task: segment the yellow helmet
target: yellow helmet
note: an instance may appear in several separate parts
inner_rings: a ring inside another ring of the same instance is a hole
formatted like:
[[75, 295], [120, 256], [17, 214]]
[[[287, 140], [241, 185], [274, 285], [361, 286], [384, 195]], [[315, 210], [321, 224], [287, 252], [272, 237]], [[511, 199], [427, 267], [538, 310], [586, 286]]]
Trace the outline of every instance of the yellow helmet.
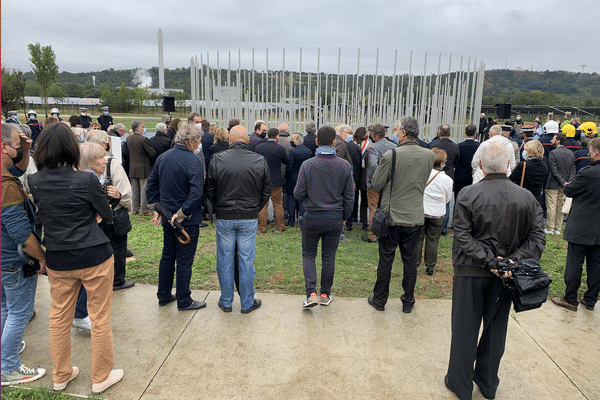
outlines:
[[593, 136], [598, 133], [597, 132], [597, 128], [596, 124], [590, 121], [581, 124], [579, 128], [581, 129], [582, 133], [584, 133], [588, 136]]
[[567, 139], [568, 138], [574, 137], [576, 132], [576, 128], [572, 125], [570, 124], [566, 124], [561, 128], [561, 132], [566, 135]]

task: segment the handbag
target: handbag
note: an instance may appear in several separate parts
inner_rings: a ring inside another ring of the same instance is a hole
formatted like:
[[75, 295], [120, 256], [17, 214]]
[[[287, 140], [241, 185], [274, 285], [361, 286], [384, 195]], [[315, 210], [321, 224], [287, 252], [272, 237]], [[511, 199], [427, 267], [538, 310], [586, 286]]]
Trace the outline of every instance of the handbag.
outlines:
[[527, 259], [516, 261], [515, 264], [508, 266], [505, 271], [512, 270], [512, 279], [502, 278], [505, 287], [511, 293], [514, 309], [516, 313], [535, 309], [541, 307], [548, 297], [549, 290], [549, 286], [552, 281], [548, 274], [543, 271], [538, 261], [534, 259]]
[[394, 179], [395, 172], [396, 158], [396, 151], [397, 150], [393, 149], [392, 158], [391, 176], [390, 189], [390, 206], [386, 212], [381, 209], [381, 203], [382, 195], [379, 196], [377, 208], [373, 215], [371, 226], [371, 230], [376, 237], [380, 238], [389, 236], [389, 214], [391, 206], [391, 198]]
[[[113, 205], [113, 228], [117, 236], [123, 236], [131, 231], [132, 227], [128, 211], [122, 207], [115, 210]], [[112, 182], [110, 171], [111, 162], [114, 158], [109, 158], [107, 168], [106, 179], [107, 177], [107, 182]]]

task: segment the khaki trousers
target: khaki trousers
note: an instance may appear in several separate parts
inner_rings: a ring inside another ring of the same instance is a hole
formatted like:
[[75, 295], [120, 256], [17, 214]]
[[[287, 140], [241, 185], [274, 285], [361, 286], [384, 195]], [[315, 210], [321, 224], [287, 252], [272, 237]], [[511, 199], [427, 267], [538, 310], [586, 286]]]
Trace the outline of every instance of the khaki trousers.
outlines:
[[564, 216], [562, 210], [565, 198], [564, 191], [563, 189], [546, 189], [547, 220], [547, 229], [553, 231], [561, 231]]
[[113, 343], [110, 319], [113, 290], [114, 270], [114, 257], [112, 256], [103, 263], [92, 267], [69, 271], [58, 271], [47, 268], [52, 302], [49, 319], [50, 326], [49, 331], [50, 351], [54, 364], [53, 377], [54, 383], [65, 383], [70, 377], [72, 372], [71, 359], [71, 329], [75, 310], [75, 306], [81, 283], [85, 287], [87, 294], [87, 307], [92, 326], [91, 335], [92, 361], [92, 383], [101, 383], [107, 379], [113, 367]]
[[[369, 212], [369, 227], [371, 227], [374, 214], [377, 208], [378, 199], [379, 197], [378, 192], [373, 189], [367, 189], [367, 196]], [[368, 234], [369, 239], [374, 241], [378, 239], [373, 232], [369, 229], [369, 236]]]
[[[285, 220], [282, 201], [282, 187], [271, 187], [271, 200], [273, 204], [274, 211], [276, 223], [279, 231], [283, 232], [285, 228]], [[268, 222], [268, 207], [269, 203], [267, 203], [259, 213], [259, 231], [266, 234], [266, 230]]]

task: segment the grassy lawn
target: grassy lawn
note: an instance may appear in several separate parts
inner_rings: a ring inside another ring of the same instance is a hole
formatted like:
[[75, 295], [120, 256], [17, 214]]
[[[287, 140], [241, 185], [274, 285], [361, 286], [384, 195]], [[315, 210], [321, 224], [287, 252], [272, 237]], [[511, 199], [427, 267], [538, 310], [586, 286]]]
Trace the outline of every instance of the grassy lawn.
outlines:
[[[2, 388], [2, 400], [73, 400], [77, 398], [81, 398], [80, 396], [74, 397], [62, 392], [55, 392], [49, 387], [26, 388], [6, 386]], [[85, 397], [91, 400], [101, 400], [103, 397], [97, 396]]]
[[[301, 257], [301, 233], [298, 227], [288, 229], [282, 234], [277, 232], [274, 224], [270, 224], [266, 234], [257, 233], [255, 263], [256, 273], [255, 282], [256, 292], [302, 295], [304, 291], [304, 282]], [[378, 245], [362, 242], [360, 238], [364, 233], [358, 223], [353, 231], [347, 232], [348, 242], [340, 244], [336, 257], [336, 269], [333, 290], [336, 296], [349, 297], [367, 297], [371, 294], [376, 277], [378, 257]], [[128, 248], [134, 252], [136, 260], [127, 263], [127, 278], [138, 282], [156, 285], [158, 278], [158, 269], [162, 248], [162, 228], [150, 224], [150, 217], [131, 216], [133, 228], [128, 237]], [[449, 229], [449, 235], [440, 239], [438, 265], [433, 276], [427, 276], [424, 265], [419, 266], [416, 290], [416, 298], [451, 299], [453, 272], [451, 258], [452, 235], [453, 231]], [[191, 289], [219, 290], [216, 267], [215, 227], [210, 225], [200, 230], [199, 241], [194, 262], [191, 283]], [[550, 296], [562, 295], [565, 287], [563, 278], [567, 244], [560, 236], [548, 235], [546, 247], [540, 263], [553, 280], [550, 290]], [[401, 294], [402, 264], [398, 252], [392, 274], [390, 297], [399, 298]], [[320, 255], [317, 255], [317, 268], [320, 276]], [[583, 282], [581, 290], [585, 290], [586, 286]]]

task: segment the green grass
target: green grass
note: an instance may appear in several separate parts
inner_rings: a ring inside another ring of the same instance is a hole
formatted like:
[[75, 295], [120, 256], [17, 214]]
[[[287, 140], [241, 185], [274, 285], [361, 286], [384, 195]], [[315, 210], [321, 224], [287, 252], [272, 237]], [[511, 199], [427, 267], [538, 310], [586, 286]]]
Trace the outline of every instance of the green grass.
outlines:
[[[258, 292], [300, 295], [304, 293], [304, 282], [301, 255], [301, 233], [298, 227], [288, 229], [283, 233], [278, 233], [274, 224], [270, 224], [266, 234], [257, 233], [255, 261], [255, 287]], [[340, 243], [336, 256], [336, 269], [333, 290], [336, 296], [349, 297], [367, 297], [371, 294], [376, 277], [378, 258], [378, 245], [362, 242], [360, 237], [365, 234], [357, 223], [354, 230], [346, 233], [351, 242]], [[150, 217], [131, 216], [133, 228], [128, 237], [128, 248], [134, 252], [136, 260], [127, 263], [127, 278], [138, 282], [156, 285], [158, 280], [158, 269], [162, 248], [162, 227], [150, 225]], [[453, 273], [451, 257], [452, 236], [453, 231], [449, 229], [449, 236], [441, 236], [438, 254], [438, 263], [433, 276], [427, 276], [424, 265], [419, 266], [415, 293], [418, 298], [427, 299], [451, 299]], [[216, 267], [215, 226], [200, 229], [199, 241], [192, 269], [191, 288], [205, 290], [219, 290]], [[565, 287], [563, 279], [567, 245], [561, 236], [548, 235], [546, 248], [540, 263], [553, 280], [550, 290], [549, 296], [561, 296], [564, 292]], [[402, 265], [399, 254], [396, 252], [390, 288], [390, 298], [399, 298], [402, 293]], [[320, 276], [320, 251], [317, 256], [317, 271]], [[584, 274], [581, 291], [586, 290]]]
[[[25, 388], [8, 386], [2, 388], [2, 394], [1, 396], [2, 400], [72, 400], [76, 398], [82, 398], [80, 397], [73, 397], [62, 392], [55, 392], [49, 387], [42, 386], [35, 388]], [[103, 398], [97, 396], [91, 396], [86, 399], [100, 400]]]

